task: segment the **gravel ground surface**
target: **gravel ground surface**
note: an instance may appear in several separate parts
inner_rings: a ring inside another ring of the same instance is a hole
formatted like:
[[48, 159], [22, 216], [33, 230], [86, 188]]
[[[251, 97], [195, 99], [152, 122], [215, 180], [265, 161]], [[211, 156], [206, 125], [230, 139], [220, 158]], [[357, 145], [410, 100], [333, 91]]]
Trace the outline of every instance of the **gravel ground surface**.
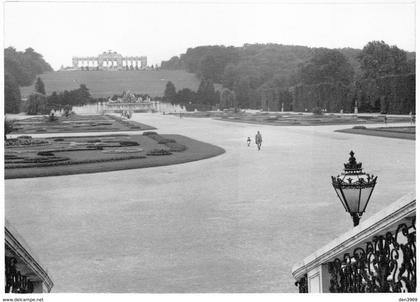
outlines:
[[[363, 220], [377, 212], [409, 191], [415, 191], [415, 141], [339, 133], [333, 131], [350, 126], [286, 127], [253, 125], [212, 120], [148, 114], [135, 114], [134, 119], [156, 126], [160, 133], [176, 133], [220, 146], [227, 151], [222, 155], [206, 160], [171, 166], [91, 174], [25, 179], [6, 180], [5, 211], [7, 218], [25, 239], [48, 269], [55, 284], [53, 292], [150, 292], [157, 293], [180, 292], [297, 292], [291, 273], [293, 265], [345, 231], [352, 228], [351, 218], [343, 209], [331, 185], [331, 176], [341, 172], [351, 149], [367, 171], [378, 176], [378, 183]], [[255, 143], [247, 148], [246, 137], [255, 135], [257, 130], [262, 131], [263, 141], [262, 150], [258, 152]]]

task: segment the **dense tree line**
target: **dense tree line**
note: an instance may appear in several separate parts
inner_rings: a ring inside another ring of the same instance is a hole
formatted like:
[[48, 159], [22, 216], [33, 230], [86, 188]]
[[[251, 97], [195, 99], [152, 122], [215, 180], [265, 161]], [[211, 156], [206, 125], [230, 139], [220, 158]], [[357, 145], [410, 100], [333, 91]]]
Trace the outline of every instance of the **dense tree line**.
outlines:
[[21, 96], [19, 86], [17, 82], [14, 77], [10, 74], [9, 73], [5, 73], [4, 84], [5, 85], [4, 90], [4, 96], [5, 102], [4, 106], [5, 113], [17, 113], [20, 111], [21, 101]]
[[400, 75], [415, 72], [415, 54], [406, 52], [394, 46], [390, 46], [382, 41], [371, 41], [362, 50], [349, 48], [338, 49], [316, 48], [311, 48], [303, 46], [292, 46], [273, 44], [246, 44], [242, 47], [204, 46], [187, 49], [186, 53], [163, 62], [161, 67], [165, 69], [184, 69], [195, 74], [203, 80], [209, 80], [221, 84], [235, 95], [235, 104], [243, 108], [251, 108], [260, 109], [265, 104], [277, 102], [276, 108], [280, 108], [280, 98], [292, 109], [291, 96], [288, 91], [294, 87], [302, 85], [322, 85], [326, 83], [331, 83], [321, 89], [339, 85], [349, 86], [358, 81], [386, 76]]
[[30, 86], [35, 80], [37, 75], [47, 72], [52, 71], [51, 66], [43, 59], [42, 55], [36, 52], [31, 48], [27, 48], [24, 52], [20, 51], [16, 51], [16, 49], [12, 47], [9, 47], [4, 50], [4, 65], [5, 73], [12, 75], [17, 82], [19, 86]]
[[213, 107], [218, 105], [220, 101], [220, 97], [218, 92], [214, 89], [214, 84], [211, 80], [207, 79], [203, 79], [200, 84], [196, 92], [190, 89], [186, 88], [181, 89], [177, 91], [175, 86], [170, 80], [166, 85], [164, 93], [163, 101], [184, 106], [188, 109], [199, 108], [203, 108], [210, 109]]
[[59, 92], [60, 93], [54, 92], [48, 96], [38, 91], [30, 95], [25, 105], [25, 112], [30, 115], [41, 114], [49, 114], [52, 109], [57, 110], [61, 110], [75, 106], [85, 105], [92, 102], [97, 101], [91, 97], [89, 90], [84, 84], [81, 84], [79, 88], [74, 90]]
[[415, 58], [408, 58], [407, 53], [395, 46], [390, 46], [383, 41], [371, 41], [362, 50], [358, 58], [360, 61], [364, 79], [374, 79], [385, 76], [406, 74], [415, 72]]
[[17, 113], [20, 109], [21, 100], [19, 86], [29, 86], [35, 81], [36, 76], [45, 72], [52, 71], [51, 66], [43, 59], [42, 55], [36, 52], [32, 48], [28, 48], [24, 51], [16, 51], [14, 47], [9, 47], [4, 50], [5, 94], [5, 113]]
[[[234, 91], [240, 107], [259, 107], [261, 95], [263, 89], [269, 87], [276, 88], [281, 87], [285, 88], [299, 83], [299, 69], [301, 65], [310, 60], [313, 56], [316, 49], [303, 46], [292, 46], [273, 44], [247, 44], [241, 47], [209, 46], [204, 46], [188, 49], [186, 53], [178, 57], [174, 57], [167, 61], [162, 62], [161, 68], [166, 69], [183, 69], [195, 73], [198, 77], [211, 80], [215, 83], [220, 83], [226, 88]], [[359, 67], [358, 72], [360, 73], [360, 65], [357, 61], [357, 55], [361, 51], [347, 48], [339, 51], [348, 59], [351, 67], [355, 66]]]

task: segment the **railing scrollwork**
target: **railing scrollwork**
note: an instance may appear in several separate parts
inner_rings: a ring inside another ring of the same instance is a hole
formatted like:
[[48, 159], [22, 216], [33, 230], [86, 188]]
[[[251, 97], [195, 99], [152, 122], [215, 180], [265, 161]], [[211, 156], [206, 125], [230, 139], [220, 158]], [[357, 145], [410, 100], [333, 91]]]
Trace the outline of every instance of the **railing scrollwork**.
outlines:
[[17, 262], [16, 258], [12, 257], [5, 257], [5, 293], [33, 293], [33, 285], [31, 281], [27, 277], [22, 275], [21, 272], [17, 270], [16, 266]]
[[308, 278], [306, 273], [304, 276], [297, 281], [295, 282], [295, 286], [297, 286], [299, 291], [299, 293], [308, 293]]
[[410, 225], [403, 223], [399, 225], [394, 233], [388, 231], [385, 235], [375, 236], [371, 242], [367, 242], [364, 249], [360, 247], [355, 249], [352, 255], [349, 253], [344, 254], [342, 259], [337, 258], [332, 262], [329, 263], [328, 268], [330, 276], [330, 292], [352, 293], [369, 292], [416, 292], [416, 237], [415, 216], [411, 221]]

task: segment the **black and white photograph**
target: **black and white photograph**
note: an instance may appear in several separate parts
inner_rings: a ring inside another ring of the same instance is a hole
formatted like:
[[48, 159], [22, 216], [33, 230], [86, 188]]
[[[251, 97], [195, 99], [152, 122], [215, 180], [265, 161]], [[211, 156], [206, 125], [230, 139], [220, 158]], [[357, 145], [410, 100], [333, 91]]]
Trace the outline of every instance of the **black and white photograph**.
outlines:
[[[109, 300], [158, 298], [164, 294], [204, 294], [197, 297], [208, 298], [213, 294], [232, 294], [231, 299], [261, 299], [275, 293], [275, 301], [307, 298], [362, 299], [372, 296], [383, 301], [416, 302], [416, 2], [411, 0], [287, 1], [200, 1], [2, 1], [3, 80], [4, 122], [3, 208], [4, 232], [4, 301], [89, 301], [101, 294], [131, 294], [101, 297]], [[344, 293], [338, 297], [327, 293]]]

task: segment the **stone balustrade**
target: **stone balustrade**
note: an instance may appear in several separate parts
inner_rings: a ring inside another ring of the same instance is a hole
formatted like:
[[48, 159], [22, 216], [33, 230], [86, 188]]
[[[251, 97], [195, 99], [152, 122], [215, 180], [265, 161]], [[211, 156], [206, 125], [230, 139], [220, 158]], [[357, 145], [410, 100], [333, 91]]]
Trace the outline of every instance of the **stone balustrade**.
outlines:
[[300, 293], [322, 293], [339, 292], [343, 293], [378, 292], [416, 292], [416, 199], [414, 193], [409, 193], [383, 210], [363, 221], [357, 226], [329, 243], [293, 267], [292, 274], [296, 281], [296, 285]]

